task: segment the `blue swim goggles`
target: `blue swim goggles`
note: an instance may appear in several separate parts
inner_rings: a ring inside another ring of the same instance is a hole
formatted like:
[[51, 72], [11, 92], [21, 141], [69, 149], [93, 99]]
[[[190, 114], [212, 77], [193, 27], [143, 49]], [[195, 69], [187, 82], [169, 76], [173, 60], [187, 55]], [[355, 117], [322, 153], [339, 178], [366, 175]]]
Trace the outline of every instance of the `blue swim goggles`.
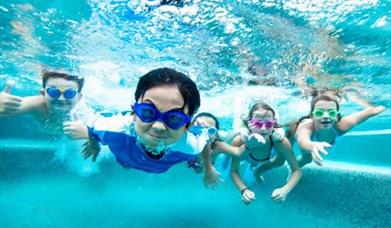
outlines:
[[196, 135], [201, 135], [205, 128], [206, 130], [207, 128], [208, 135], [211, 137], [215, 137], [217, 135], [218, 131], [215, 127], [209, 127], [197, 125], [193, 126], [188, 130], [191, 132]]
[[170, 128], [176, 130], [174, 129], [178, 129], [183, 126], [187, 123], [191, 121], [191, 117], [185, 114], [181, 111], [178, 111], [178, 109], [162, 113], [152, 104], [148, 103], [135, 103], [133, 108], [135, 113], [141, 121], [148, 123], [154, 122], [155, 121], [160, 120]]
[[64, 89], [64, 90], [57, 87], [50, 87], [46, 89], [46, 93], [52, 98], [57, 99], [63, 94], [64, 98], [69, 100], [75, 97], [78, 91], [72, 88], [68, 88]]

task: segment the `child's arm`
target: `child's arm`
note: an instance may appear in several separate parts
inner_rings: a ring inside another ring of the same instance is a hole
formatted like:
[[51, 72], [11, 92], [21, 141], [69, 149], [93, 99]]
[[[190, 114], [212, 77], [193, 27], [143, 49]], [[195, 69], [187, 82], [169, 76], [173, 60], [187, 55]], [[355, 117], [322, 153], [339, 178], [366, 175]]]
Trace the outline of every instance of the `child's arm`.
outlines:
[[100, 149], [99, 141], [94, 137], [90, 137], [87, 126], [80, 121], [67, 121], [69, 122], [64, 122], [63, 126], [64, 134], [70, 138], [75, 140], [80, 139], [89, 139], [83, 144], [82, 151], [82, 155], [84, 159], [86, 159], [90, 157], [92, 157], [92, 161], [95, 162], [98, 155], [99, 155]]
[[293, 151], [292, 146], [287, 138], [285, 138], [280, 142], [275, 144], [276, 149], [278, 154], [283, 156], [285, 158], [289, 165], [291, 169], [291, 175], [289, 179], [285, 185], [283, 187], [275, 189], [272, 194], [273, 201], [274, 200], [278, 202], [282, 202], [285, 201], [286, 197], [296, 185], [297, 185], [301, 178], [302, 174], [298, 163], [294, 155]]
[[354, 127], [359, 124], [365, 121], [369, 118], [379, 114], [385, 110], [385, 106], [375, 106], [377, 107], [371, 106], [369, 106], [363, 110], [349, 115], [345, 117], [341, 118], [341, 120], [336, 123], [336, 128], [338, 132], [339, 135], [342, 135], [346, 133]]
[[0, 92], [0, 118], [3, 117], [9, 117], [21, 114], [24, 114], [33, 112], [41, 110], [45, 107], [45, 104], [44, 97], [40, 95], [38, 96], [31, 96], [22, 98], [22, 97], [11, 95], [7, 93], [2, 92], [1, 94]]
[[211, 159], [211, 152], [210, 144], [209, 144], [205, 146], [202, 152], [202, 157], [204, 161], [205, 166], [205, 170], [204, 183], [206, 187], [211, 188], [215, 188], [213, 187], [221, 182], [221, 181], [218, 174], [213, 165]]
[[245, 149], [245, 145], [243, 143], [243, 145], [239, 147], [233, 146], [225, 142], [221, 141], [215, 141], [215, 150], [220, 151], [221, 151], [226, 154], [233, 157], [238, 157], [242, 154]]
[[[251, 202], [255, 200], [255, 193], [250, 190], [245, 184], [242, 180], [240, 176], [239, 171], [240, 158], [238, 157], [234, 157], [232, 158], [231, 171], [231, 178], [235, 185], [241, 193], [242, 199], [242, 200], [245, 204], [249, 204]], [[233, 141], [233, 146], [239, 146], [243, 145], [243, 143], [240, 136], [237, 136]]]
[[89, 139], [89, 135], [87, 126], [80, 121], [68, 121], [63, 123], [63, 130], [65, 135], [72, 139]]
[[329, 153], [324, 149], [332, 146], [329, 143], [325, 142], [315, 142], [311, 140], [311, 136], [313, 132], [313, 128], [312, 123], [311, 121], [305, 121], [298, 126], [296, 139], [301, 150], [305, 153], [311, 153], [312, 158], [317, 165], [322, 166], [322, 163], [323, 159], [320, 155], [320, 152], [326, 155]]

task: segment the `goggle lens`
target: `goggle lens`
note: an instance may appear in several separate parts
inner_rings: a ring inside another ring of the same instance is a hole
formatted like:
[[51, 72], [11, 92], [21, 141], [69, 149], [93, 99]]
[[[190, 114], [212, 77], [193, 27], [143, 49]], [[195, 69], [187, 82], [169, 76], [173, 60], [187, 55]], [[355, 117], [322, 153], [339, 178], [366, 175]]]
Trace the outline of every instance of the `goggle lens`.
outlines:
[[46, 93], [52, 98], [56, 99], [59, 98], [63, 93], [64, 98], [67, 99], [71, 99], [75, 97], [77, 93], [77, 91], [76, 90], [72, 88], [68, 88], [64, 90], [62, 90], [56, 87], [50, 87], [46, 89]]
[[263, 121], [254, 119], [250, 121], [250, 125], [251, 125], [256, 128], [263, 128], [261, 127], [265, 126], [265, 128], [269, 129], [274, 127], [276, 122], [275, 120], [269, 120]]
[[182, 112], [178, 111], [170, 111], [163, 113], [159, 112], [155, 106], [151, 104], [147, 103], [135, 103], [134, 108], [134, 110], [137, 116], [144, 122], [150, 123], [158, 120], [162, 120], [169, 128], [173, 129], [177, 129], [183, 126], [191, 120], [191, 118], [187, 115]]
[[325, 114], [327, 111], [328, 116], [333, 119], [336, 119], [338, 116], [339, 112], [335, 109], [326, 110], [320, 109], [315, 109], [312, 114], [316, 118], [322, 118]]

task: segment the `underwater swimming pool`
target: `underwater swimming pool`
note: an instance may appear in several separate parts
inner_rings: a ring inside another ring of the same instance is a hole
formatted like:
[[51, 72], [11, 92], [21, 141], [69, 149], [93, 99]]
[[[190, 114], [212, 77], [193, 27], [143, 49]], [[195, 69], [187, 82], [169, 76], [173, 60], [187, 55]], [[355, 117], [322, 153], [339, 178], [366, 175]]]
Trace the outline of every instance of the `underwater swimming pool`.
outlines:
[[[111, 156], [106, 156], [96, 164], [83, 165], [77, 147], [65, 139], [55, 143], [42, 126], [27, 116], [0, 119], [0, 227], [391, 227], [391, 113], [390, 109], [391, 87], [391, 23], [390, 19], [391, 3], [387, 0], [351, 1], [290, 1], [270, 0], [266, 1], [186, 0], [177, 5], [153, 6], [154, 1], [136, 0], [75, 0], [67, 1], [13, 0], [0, 2], [0, 89], [4, 88], [6, 79], [12, 79], [17, 83], [12, 93], [20, 96], [35, 95], [41, 88], [40, 71], [45, 68], [60, 68], [83, 75], [86, 80], [83, 97], [86, 103], [96, 110], [128, 110], [132, 99], [132, 90], [140, 76], [150, 69], [166, 66], [181, 70], [195, 80], [201, 91], [202, 101], [201, 110], [216, 114], [221, 120], [223, 130], [230, 130], [237, 110], [236, 99], [254, 95], [268, 98], [277, 108], [284, 122], [308, 113], [309, 100], [296, 95], [301, 91], [296, 79], [304, 79], [310, 84], [315, 82], [322, 85], [340, 87], [358, 87], [361, 97], [388, 108], [385, 112], [356, 127], [339, 141], [326, 158], [324, 167], [310, 165], [303, 168], [303, 178], [284, 203], [275, 203], [270, 196], [274, 188], [284, 184], [288, 171], [286, 167], [272, 170], [264, 175], [266, 182], [252, 187], [258, 197], [255, 202], [247, 206], [242, 203], [240, 195], [229, 178], [215, 190], [205, 189], [201, 176], [181, 164], [160, 175], [124, 169], [117, 164]], [[247, 71], [252, 62], [261, 66], [259, 70], [265, 72], [264, 85], [252, 86], [247, 77], [252, 77]], [[347, 102], [342, 105], [343, 115], [358, 110], [358, 106]], [[307, 63], [317, 70], [310, 73], [303, 71]]]
[[[109, 227], [226, 227], [260, 226], [269, 227], [291, 227], [292, 225], [304, 227], [387, 227], [391, 222], [390, 211], [391, 199], [390, 188], [391, 184], [390, 153], [384, 155], [388, 163], [379, 163], [375, 166], [367, 165], [372, 158], [374, 164], [384, 158], [374, 159], [370, 152], [390, 150], [391, 134], [382, 135], [363, 135], [346, 137], [346, 141], [340, 141], [341, 150], [334, 150], [323, 168], [312, 165], [304, 169], [303, 180], [281, 205], [271, 201], [270, 195], [273, 189], [282, 184], [288, 170], [284, 167], [265, 174], [266, 183], [257, 185], [253, 188], [257, 195], [257, 200], [248, 207], [242, 203], [238, 193], [229, 179], [215, 190], [208, 190], [203, 187], [202, 178], [183, 165], [178, 165], [162, 175], [155, 175], [133, 170], [125, 170], [110, 159], [100, 161], [100, 172], [84, 177], [69, 170], [62, 161], [56, 159], [55, 154], [58, 145], [45, 141], [5, 139], [0, 140], [1, 174], [0, 202], [1, 214], [0, 223], [2, 227], [39, 227], [43, 226], [62, 227], [78, 226]], [[354, 151], [359, 158], [353, 162], [347, 158], [345, 149], [350, 145], [373, 139], [386, 137], [377, 144], [360, 144], [364, 152]]]

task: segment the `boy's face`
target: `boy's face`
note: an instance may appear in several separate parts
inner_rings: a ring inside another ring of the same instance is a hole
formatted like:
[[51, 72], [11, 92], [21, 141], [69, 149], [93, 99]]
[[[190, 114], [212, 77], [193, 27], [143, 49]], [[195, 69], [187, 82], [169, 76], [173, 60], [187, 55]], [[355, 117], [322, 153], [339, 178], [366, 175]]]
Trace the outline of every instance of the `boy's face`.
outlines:
[[[135, 131], [140, 138], [146, 146], [153, 147], [159, 146], [163, 143], [164, 145], [168, 145], [172, 144], [176, 142], [181, 138], [185, 131], [185, 125], [177, 129], [171, 129], [164, 123], [160, 119], [150, 123], [144, 122], [138, 117], [134, 114]], [[140, 98], [137, 102], [140, 103], [148, 103], [152, 104], [157, 108], [159, 112], [163, 113], [175, 109], [182, 109], [184, 106], [184, 100], [178, 88], [170, 86], [160, 86], [149, 89], [145, 92], [144, 96]], [[183, 110], [186, 115], [188, 111], [187, 105]]]
[[[71, 110], [77, 103], [81, 99], [81, 95], [78, 91], [78, 86], [77, 82], [71, 80], [67, 80], [62, 78], [49, 78], [47, 82], [46, 86], [42, 92], [41, 92], [44, 96], [45, 100], [48, 110], [62, 112], [62, 113], [66, 112], [70, 112]], [[48, 89], [51, 90], [48, 93]], [[56, 95], [58, 96], [53, 96], [53, 94]]]

